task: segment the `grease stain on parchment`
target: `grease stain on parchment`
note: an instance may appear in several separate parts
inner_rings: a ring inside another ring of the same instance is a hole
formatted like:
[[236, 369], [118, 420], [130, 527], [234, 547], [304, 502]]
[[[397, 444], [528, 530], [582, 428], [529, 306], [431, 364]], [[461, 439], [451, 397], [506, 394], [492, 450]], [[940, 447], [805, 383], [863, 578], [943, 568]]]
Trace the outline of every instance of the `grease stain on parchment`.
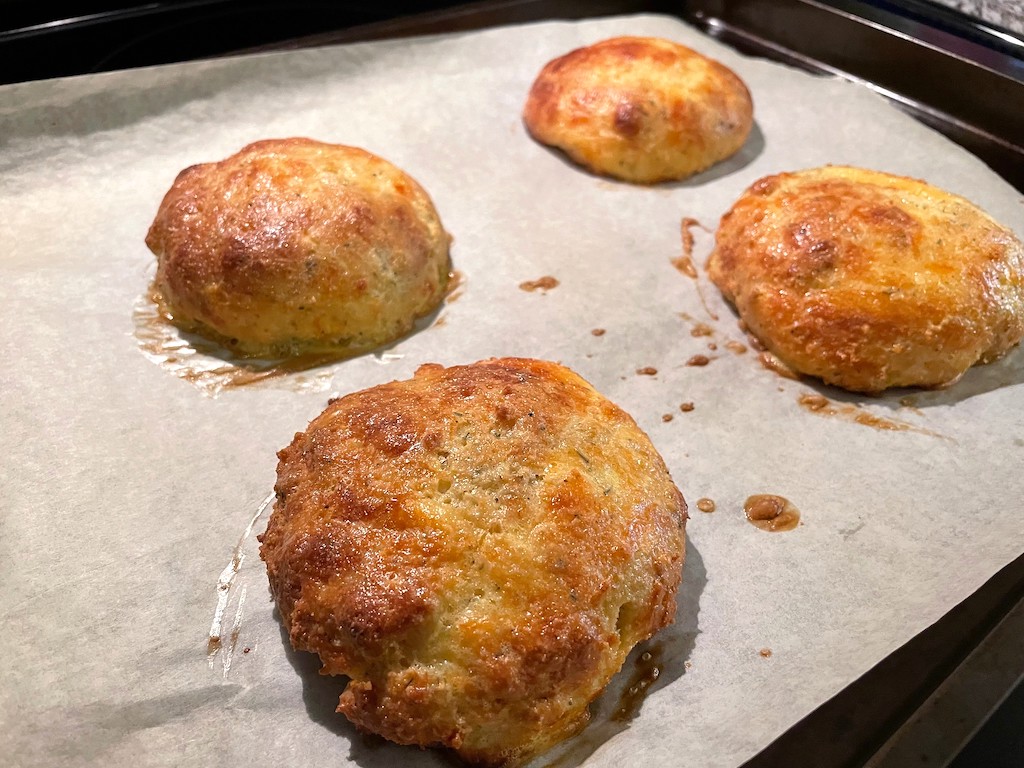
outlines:
[[304, 392], [319, 392], [328, 390], [333, 379], [333, 371], [322, 367], [344, 359], [337, 355], [304, 355], [289, 359], [261, 360], [237, 357], [220, 345], [179, 329], [161, 309], [155, 295], [149, 293], [136, 299], [133, 311], [136, 341], [142, 354], [159, 367], [194, 386], [206, 395], [215, 397], [225, 390], [270, 383]]
[[691, 231], [692, 227], [696, 226], [706, 230], [698, 220], [690, 217], [684, 217], [681, 221], [680, 227], [681, 243], [681, 254], [669, 260], [673, 267], [680, 273], [693, 280], [700, 301], [709, 318], [715, 321], [719, 319], [718, 315], [710, 308], [700, 282], [697, 268], [693, 260], [694, 237]]
[[[209, 668], [214, 670], [219, 655], [224, 678], [228, 675], [241, 632], [247, 589], [245, 585], [236, 585], [236, 579], [246, 557], [243, 550], [257, 522], [275, 498], [275, 494], [271, 493], [262, 501], [246, 527], [233, 551], [231, 559], [218, 578], [216, 586], [217, 603], [209, 632], [206, 651]], [[233, 596], [236, 597], [233, 616], [229, 630], [225, 626], [225, 618]]]
[[798, 398], [798, 403], [806, 410], [818, 416], [835, 418], [873, 428], [880, 431], [903, 432], [912, 432], [949, 441], [956, 442], [953, 438], [904, 421], [879, 416], [855, 404], [838, 404], [819, 394], [813, 393], [803, 393]]

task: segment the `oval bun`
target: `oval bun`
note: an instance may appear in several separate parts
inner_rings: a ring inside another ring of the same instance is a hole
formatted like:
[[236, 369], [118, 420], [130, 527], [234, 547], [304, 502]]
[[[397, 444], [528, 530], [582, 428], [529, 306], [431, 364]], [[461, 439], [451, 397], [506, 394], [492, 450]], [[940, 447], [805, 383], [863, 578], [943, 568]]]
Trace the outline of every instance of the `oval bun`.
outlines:
[[277, 501], [261, 544], [271, 586], [294, 648], [319, 653], [324, 673], [350, 677], [338, 709], [360, 728], [403, 744], [444, 745], [471, 762], [502, 766], [522, 762], [578, 730], [588, 719], [588, 705], [621, 667], [632, 646], [673, 621], [684, 555], [685, 503], [659, 455], [633, 420], [566, 367], [536, 359], [496, 359], [459, 367], [421, 366], [413, 379], [373, 387], [336, 400], [279, 454]]
[[772, 353], [792, 369], [853, 391], [876, 393], [891, 387], [938, 387], [952, 383], [974, 364], [992, 361], [1017, 344], [1024, 332], [1024, 247], [1014, 234], [967, 200], [918, 180], [852, 167], [830, 166], [765, 177], [752, 185], [721, 220], [707, 268], [710, 277], [735, 306], [744, 322]]
[[214, 339], [241, 355], [272, 357], [314, 352], [362, 352], [409, 332], [417, 319], [433, 310], [442, 300], [450, 269], [449, 239], [427, 194], [412, 178], [387, 161], [361, 149], [298, 138], [258, 141], [223, 161], [193, 166], [181, 172], [165, 197], [145, 240], [158, 259], [154, 293], [175, 324]]
[[753, 124], [753, 107], [748, 89], [739, 77], [725, 66], [677, 43], [657, 38], [618, 37], [578, 49], [548, 63], [533, 83], [524, 110], [524, 124], [537, 141], [563, 150], [569, 157], [592, 172], [631, 182], [647, 184], [687, 178], [736, 153], [744, 144]]

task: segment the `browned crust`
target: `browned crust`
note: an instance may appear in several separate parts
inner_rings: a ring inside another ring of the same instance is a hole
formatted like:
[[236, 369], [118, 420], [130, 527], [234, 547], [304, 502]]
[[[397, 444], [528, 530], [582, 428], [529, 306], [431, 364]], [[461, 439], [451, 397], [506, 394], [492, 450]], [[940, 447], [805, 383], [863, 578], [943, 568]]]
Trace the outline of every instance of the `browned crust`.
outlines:
[[409, 332], [416, 318], [430, 312], [441, 301], [450, 270], [449, 239], [427, 194], [413, 179], [392, 164], [362, 149], [298, 138], [257, 141], [223, 161], [193, 166], [181, 172], [164, 198], [145, 241], [158, 260], [155, 289], [176, 323], [219, 340], [240, 354], [270, 356], [340, 350], [362, 351]]
[[1011, 232], [968, 201], [917, 180], [857, 168], [830, 166], [766, 177], [753, 184], [722, 219], [708, 264], [709, 276], [737, 308], [743, 320], [772, 353], [794, 370], [851, 390], [871, 393], [902, 386], [938, 387], [954, 382], [973, 364], [995, 360], [1018, 342], [1024, 332], [1024, 246]]
[[753, 124], [753, 106], [748, 89], [739, 77], [725, 66], [677, 43], [657, 38], [618, 37], [575, 50], [546, 64], [536, 79], [526, 101], [523, 116], [526, 127], [538, 141], [558, 148], [592, 172], [628, 181], [647, 184], [689, 177], [736, 153], [744, 144]]
[[338, 708], [358, 726], [400, 743], [451, 746], [465, 759], [488, 764], [513, 764], [545, 749], [587, 722], [587, 704], [602, 690], [635, 644], [672, 621], [683, 559], [686, 506], [659, 455], [633, 420], [565, 367], [537, 360], [497, 359], [460, 367], [422, 366], [414, 378], [358, 392], [334, 402], [280, 453], [276, 504], [260, 549], [276, 599], [295, 648], [319, 653], [325, 673], [352, 677]]

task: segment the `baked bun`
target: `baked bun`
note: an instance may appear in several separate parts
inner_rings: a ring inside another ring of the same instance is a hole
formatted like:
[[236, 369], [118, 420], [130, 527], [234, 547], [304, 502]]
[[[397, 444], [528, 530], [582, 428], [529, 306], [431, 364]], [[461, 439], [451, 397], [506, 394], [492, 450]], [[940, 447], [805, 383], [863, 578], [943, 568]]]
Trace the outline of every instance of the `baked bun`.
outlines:
[[157, 299], [179, 327], [216, 339], [241, 355], [270, 357], [329, 352], [359, 353], [410, 332], [416, 319], [432, 311], [443, 297], [449, 274], [449, 239], [427, 194], [413, 179], [392, 164], [362, 149], [293, 138], [255, 142], [224, 161], [193, 166], [181, 172], [164, 198], [145, 241], [159, 262], [155, 282]]
[[511, 765], [529, 758], [576, 731], [588, 720], [588, 706], [618, 670], [632, 647], [672, 621], [684, 554], [685, 503], [656, 450], [631, 418], [571, 371], [554, 363], [523, 359], [496, 359], [459, 367], [421, 366], [413, 379], [381, 385], [336, 400], [279, 454], [277, 501], [261, 543], [271, 587], [294, 648], [319, 653], [324, 673], [351, 677], [337, 708], [358, 727], [402, 744], [445, 745], [473, 764]]
[[995, 360], [1016, 344], [1024, 332], [1024, 248], [1016, 236], [967, 200], [917, 180], [851, 167], [827, 167], [765, 177], [752, 185], [721, 220], [707, 268], [710, 277], [766, 348], [792, 369], [853, 391], [876, 393], [890, 387], [938, 387], [955, 382], [971, 365]]
[[647, 184], [687, 178], [736, 153], [743, 145], [753, 125], [751, 95], [741, 79], [723, 65], [672, 41], [655, 38], [619, 37], [578, 49], [548, 63], [534, 82], [525, 105], [524, 120], [528, 130], [539, 142], [562, 149], [577, 163], [596, 173], [635, 183]]

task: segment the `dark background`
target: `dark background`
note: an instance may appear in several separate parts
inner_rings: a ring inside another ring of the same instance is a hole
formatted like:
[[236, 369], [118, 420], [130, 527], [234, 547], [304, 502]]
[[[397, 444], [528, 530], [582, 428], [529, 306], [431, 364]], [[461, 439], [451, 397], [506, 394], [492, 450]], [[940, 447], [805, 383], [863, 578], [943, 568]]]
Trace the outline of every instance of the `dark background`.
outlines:
[[321, 32], [331, 31], [448, 7], [458, 3], [433, 0], [377, 0], [372, 3], [340, 2], [325, 0], [190, 0], [147, 2], [127, 2], [123, 0], [84, 0], [72, 3], [54, 3], [43, 0], [0, 0], [0, 84], [203, 58]]
[[[410, 15], [437, 11], [466, 3], [439, 0], [377, 0], [371, 3], [315, 0], [158, 0], [151, 2], [124, 0], [80, 0], [76, 2], [54, 2], [50, 0], [0, 0], [0, 84], [166, 63], [221, 55], [315, 34], [336, 31]], [[825, 3], [892, 27], [894, 19], [911, 25], [919, 21], [1008, 54], [1024, 62], [1024, 45], [1010, 36], [989, 33], [978, 21], [927, 0], [820, 0]], [[577, 3], [552, 3], [563, 8], [571, 6], [582, 12], [601, 3], [582, 0]], [[686, 0], [656, 3], [672, 11], [688, 6]]]

